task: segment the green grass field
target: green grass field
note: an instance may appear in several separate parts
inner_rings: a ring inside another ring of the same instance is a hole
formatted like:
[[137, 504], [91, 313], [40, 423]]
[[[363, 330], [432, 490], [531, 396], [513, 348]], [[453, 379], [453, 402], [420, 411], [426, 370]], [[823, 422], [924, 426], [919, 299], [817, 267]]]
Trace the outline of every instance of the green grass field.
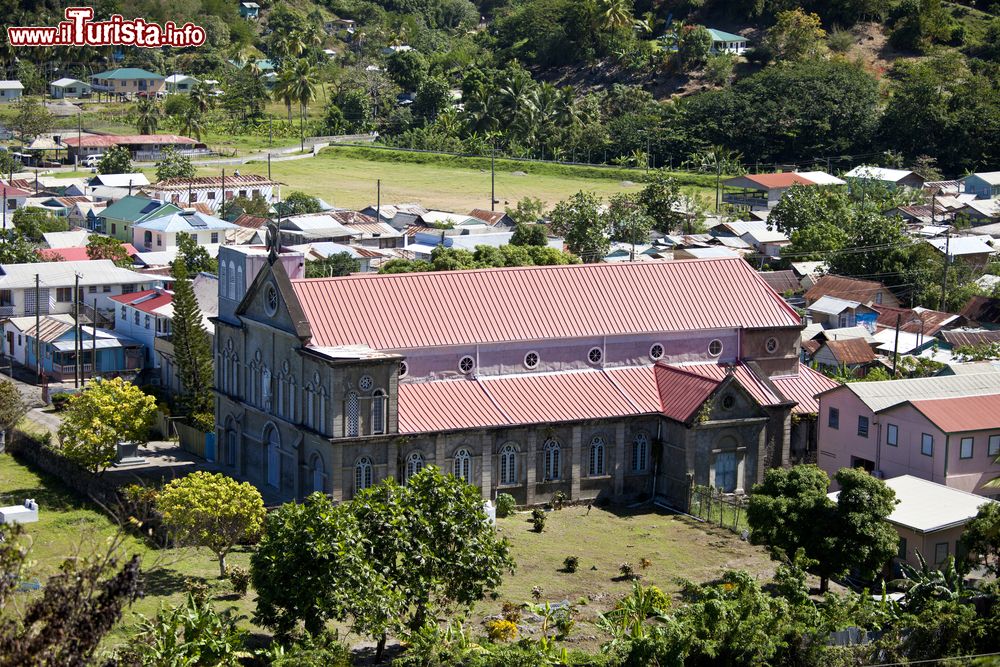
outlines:
[[[572, 507], [549, 513], [544, 533], [533, 533], [527, 512], [499, 520], [498, 531], [511, 542], [517, 572], [506, 578], [497, 601], [486, 600], [475, 608], [469, 631], [478, 634], [482, 629], [478, 622], [486, 615], [496, 613], [504, 599], [519, 603], [530, 602], [532, 588], [541, 587], [543, 601], [557, 602], [565, 600], [578, 605], [578, 635], [595, 636], [599, 639], [580, 642], [583, 647], [597, 647], [601, 634], [592, 625], [599, 613], [611, 608], [616, 600], [631, 589], [631, 582], [620, 580], [618, 568], [622, 562], [632, 562], [645, 584], [654, 584], [669, 592], [677, 592], [679, 577], [701, 582], [718, 577], [725, 568], [742, 568], [767, 578], [775, 568], [761, 549], [742, 542], [731, 533], [653, 510], [622, 514], [596, 508]], [[30, 576], [44, 582], [66, 557], [105, 553], [118, 527], [93, 504], [74, 495], [55, 478], [37, 473], [6, 453], [0, 459], [0, 505], [15, 504], [32, 497], [40, 504], [39, 523], [26, 525], [32, 543]], [[219, 606], [232, 606], [248, 618], [254, 610], [253, 593], [237, 600], [228, 582], [219, 582], [217, 564], [208, 551], [189, 548], [157, 549], [130, 535], [121, 541], [120, 555], [140, 554], [145, 575], [145, 596], [127, 612], [121, 626], [105, 641], [109, 647], [121, 642], [138, 614], [153, 615], [161, 604], [177, 604], [183, 600], [186, 578], [201, 579], [217, 587], [215, 598]], [[580, 557], [579, 571], [572, 574], [563, 572], [563, 560], [571, 554]], [[243, 550], [230, 555], [229, 564], [248, 568], [249, 552]], [[255, 633], [264, 633], [247, 619], [242, 624]], [[643, 557], [653, 563], [644, 571], [638, 567]]]

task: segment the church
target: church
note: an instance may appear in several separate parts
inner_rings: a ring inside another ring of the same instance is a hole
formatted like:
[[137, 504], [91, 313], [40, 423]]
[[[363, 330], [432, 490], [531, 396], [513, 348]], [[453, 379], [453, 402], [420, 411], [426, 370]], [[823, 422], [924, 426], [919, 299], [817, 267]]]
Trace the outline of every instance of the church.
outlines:
[[481, 489], [484, 499], [508, 492], [522, 505], [546, 503], [559, 491], [572, 500], [609, 499], [619, 501], [658, 499], [676, 507], [686, 508], [693, 485], [709, 485], [734, 494], [751, 488], [769, 467], [788, 465], [801, 438], [795, 417], [816, 413], [815, 394], [836, 385], [799, 362], [800, 317], [742, 258], [529, 267], [306, 279], [302, 254], [257, 246], [221, 246], [219, 260], [219, 308], [215, 335], [217, 443], [222, 466], [286, 501], [318, 491], [342, 501], [387, 477], [403, 483], [425, 465], [435, 465]]

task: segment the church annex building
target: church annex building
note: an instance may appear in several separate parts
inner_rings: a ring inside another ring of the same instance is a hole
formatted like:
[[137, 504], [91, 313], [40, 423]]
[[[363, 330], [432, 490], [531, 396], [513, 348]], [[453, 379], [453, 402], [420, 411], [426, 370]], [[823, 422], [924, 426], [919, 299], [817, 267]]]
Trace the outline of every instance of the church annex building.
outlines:
[[219, 313], [216, 323], [217, 436], [220, 464], [287, 501], [319, 490], [340, 501], [389, 476], [401, 482], [431, 463], [481, 488], [484, 499], [505, 491], [525, 505], [547, 502], [560, 490], [573, 500], [607, 497], [621, 500], [657, 498], [684, 508], [693, 484], [714, 486], [731, 493], [751, 488], [768, 467], [786, 465], [806, 437], [794, 414], [816, 413], [815, 395], [836, 383], [799, 364], [800, 317], [741, 258], [535, 267], [305, 279], [302, 255], [240, 245], [220, 248]]

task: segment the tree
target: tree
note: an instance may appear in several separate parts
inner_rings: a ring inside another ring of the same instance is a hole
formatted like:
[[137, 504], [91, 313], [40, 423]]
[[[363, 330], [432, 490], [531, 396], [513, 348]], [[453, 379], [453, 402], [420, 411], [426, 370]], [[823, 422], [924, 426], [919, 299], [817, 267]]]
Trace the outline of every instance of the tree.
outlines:
[[114, 146], [104, 153], [99, 162], [97, 168], [99, 174], [118, 174], [133, 173], [133, 168], [131, 160], [131, 155], [126, 147], [122, 146]]
[[1000, 573], [1000, 503], [984, 503], [979, 509], [977, 515], [966, 526], [961, 538], [961, 542], [969, 554], [981, 557], [986, 570], [996, 576]]
[[205, 128], [204, 127], [202, 112], [196, 108], [192, 107], [185, 112], [182, 117], [182, 121], [181, 132], [187, 136], [200, 140]]
[[846, 221], [852, 217], [851, 203], [845, 190], [837, 186], [807, 186], [795, 184], [786, 191], [768, 217], [768, 224], [774, 224], [780, 230], [790, 235], [797, 231], [819, 223], [824, 223], [835, 226], [842, 230]]
[[889, 23], [893, 28], [890, 34], [890, 42], [895, 48], [925, 51], [935, 42], [945, 42], [951, 39], [954, 32], [953, 20], [940, 0], [904, 0], [894, 9], [889, 18]]
[[155, 503], [169, 532], [178, 543], [208, 548], [218, 559], [221, 578], [226, 576], [226, 557], [236, 544], [256, 538], [263, 526], [266, 512], [260, 492], [248, 482], [239, 482], [223, 474], [197, 471], [168, 483], [157, 495]]
[[678, 210], [680, 202], [680, 190], [676, 180], [669, 176], [665, 170], [659, 169], [651, 172], [643, 189], [639, 194], [637, 202], [642, 208], [646, 216], [651, 218], [656, 229], [668, 232], [675, 228], [682, 218]]
[[515, 227], [510, 242], [511, 245], [520, 246], [547, 246], [548, 238], [546, 229], [543, 225], [537, 224], [528, 224], [518, 223]]
[[175, 261], [180, 260], [185, 264], [187, 275], [196, 275], [202, 272], [215, 274], [218, 269], [217, 259], [211, 257], [205, 247], [198, 244], [195, 236], [180, 232], [177, 237], [178, 257]]
[[564, 237], [569, 250], [580, 256], [586, 262], [598, 262], [604, 258], [610, 247], [606, 222], [600, 212], [601, 201], [595, 194], [581, 191], [556, 205], [550, 216], [550, 227], [553, 232]]
[[413, 112], [428, 122], [433, 120], [452, 105], [452, 98], [448, 81], [438, 76], [429, 76], [422, 81], [417, 89], [413, 105]]
[[9, 263], [13, 264], [22, 263], [38, 263], [41, 259], [34, 244], [25, 237], [23, 233], [16, 229], [0, 230], [0, 263]]
[[290, 216], [302, 214], [317, 213], [321, 211], [321, 205], [319, 199], [300, 191], [294, 191], [289, 193], [283, 202], [275, 205], [275, 208], [280, 208], [282, 216]]
[[537, 223], [542, 218], [544, 211], [544, 203], [539, 199], [528, 196], [519, 200], [514, 208], [506, 207], [504, 212], [517, 224], [529, 225]]
[[416, 91], [421, 83], [427, 75], [428, 66], [424, 57], [416, 50], [395, 52], [387, 61], [387, 72], [394, 82], [405, 91]]
[[30, 206], [16, 209], [11, 217], [14, 227], [27, 239], [36, 243], [42, 242], [44, 233], [68, 231], [69, 227], [68, 221], [53, 214], [45, 209]]
[[855, 571], [863, 578], [874, 578], [898, 551], [898, 534], [891, 524], [886, 520], [897, 504], [895, 492], [881, 480], [860, 469], [841, 468], [834, 477], [840, 487], [834, 518], [835, 534], [834, 546], [840, 573]]
[[638, 244], [648, 243], [650, 234], [653, 227], [653, 219], [645, 213], [644, 208], [632, 201], [629, 195], [625, 193], [619, 193], [612, 196], [604, 215], [609, 229], [612, 240], [625, 243]]
[[876, 212], [856, 214], [847, 228], [848, 240], [845, 247], [853, 251], [837, 253], [829, 258], [829, 272], [840, 275], [851, 276], [865, 276], [873, 280], [881, 280], [889, 286], [906, 283], [906, 273], [913, 268], [910, 263], [910, 251], [913, 243], [905, 230], [905, 226], [899, 218], [887, 218]]
[[180, 400], [189, 420], [203, 431], [209, 431], [214, 427], [213, 362], [210, 338], [203, 324], [203, 317], [189, 277], [185, 257], [176, 258], [172, 267], [174, 286], [172, 332], [171, 341], [174, 347], [180, 390]]
[[98, 234], [90, 234], [86, 248], [88, 258], [92, 260], [108, 259], [113, 261], [115, 265], [124, 268], [131, 267], [133, 262], [123, 244], [114, 238]]
[[768, 29], [764, 42], [769, 51], [774, 55], [776, 60], [795, 61], [814, 59], [824, 54], [826, 50], [826, 34], [819, 16], [813, 13], [807, 13], [798, 7], [794, 9], [778, 13], [775, 24]]
[[345, 276], [360, 270], [360, 263], [347, 252], [339, 252], [331, 255], [324, 259], [312, 261], [306, 263], [306, 277], [311, 278], [324, 277]]
[[4, 450], [2, 444], [6, 439], [7, 432], [17, 424], [27, 411], [27, 405], [16, 386], [10, 380], [0, 380], [0, 451]]
[[821, 261], [845, 248], [848, 240], [848, 235], [841, 226], [831, 222], [823, 221], [793, 231], [790, 236], [791, 244], [782, 252], [782, 256], [792, 261]]
[[156, 164], [156, 175], [158, 180], [164, 180], [170, 178], [195, 178], [196, 170], [190, 158], [177, 152], [172, 145], [162, 148], [160, 160]]
[[632, 3], [628, 0], [598, 0], [598, 11], [600, 15], [601, 26], [605, 31], [612, 32], [618, 31], [631, 27], [634, 23], [634, 17], [632, 11]]
[[119, 377], [108, 380], [102, 379], [95, 380], [87, 389], [71, 398], [58, 433], [63, 453], [82, 467], [96, 474], [100, 474], [116, 460], [118, 442], [144, 442], [156, 409], [155, 397], [147, 395], [137, 386]]
[[211, 109], [214, 104], [214, 99], [213, 92], [210, 86], [203, 81], [194, 85], [191, 90], [189, 97], [193, 108], [202, 113], [204, 113]]
[[681, 28], [678, 43], [677, 57], [684, 70], [693, 70], [705, 63], [711, 50], [712, 42], [711, 34], [702, 26], [686, 25]]
[[142, 98], [137, 101], [135, 105], [136, 121], [136, 129], [139, 134], [155, 134], [157, 130], [160, 118], [161, 111], [158, 104], [152, 98]]
[[405, 599], [389, 586], [386, 576], [364, 552], [362, 545], [363, 536], [357, 519], [348, 504], [334, 505], [328, 497], [315, 493], [306, 498], [304, 503], [287, 503], [267, 518], [261, 540], [251, 558], [251, 577], [257, 596], [257, 607], [253, 617], [256, 623], [273, 629], [279, 637], [288, 637], [301, 621], [308, 633], [319, 634], [327, 620], [342, 620], [354, 616], [356, 631], [366, 634], [372, 630], [371, 620], [382, 612], [387, 626], [405, 605]]
[[23, 145], [28, 138], [33, 138], [48, 131], [52, 126], [52, 116], [40, 101], [23, 97], [15, 103], [16, 114], [11, 124], [11, 127]]
[[256, 192], [251, 199], [244, 196], [237, 197], [230, 201], [227, 207], [227, 218], [233, 220], [244, 213], [252, 216], [264, 218], [269, 217], [271, 206], [263, 196]]

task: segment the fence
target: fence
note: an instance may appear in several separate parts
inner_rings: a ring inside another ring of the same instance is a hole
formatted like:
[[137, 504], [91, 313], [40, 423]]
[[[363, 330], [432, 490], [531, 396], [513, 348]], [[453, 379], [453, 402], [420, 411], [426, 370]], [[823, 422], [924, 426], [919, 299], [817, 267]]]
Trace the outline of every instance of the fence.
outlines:
[[749, 530], [746, 518], [746, 496], [740, 495], [725, 494], [713, 488], [699, 486], [692, 489], [689, 507], [689, 514], [712, 524], [718, 525], [736, 533], [741, 533], [745, 530]]

